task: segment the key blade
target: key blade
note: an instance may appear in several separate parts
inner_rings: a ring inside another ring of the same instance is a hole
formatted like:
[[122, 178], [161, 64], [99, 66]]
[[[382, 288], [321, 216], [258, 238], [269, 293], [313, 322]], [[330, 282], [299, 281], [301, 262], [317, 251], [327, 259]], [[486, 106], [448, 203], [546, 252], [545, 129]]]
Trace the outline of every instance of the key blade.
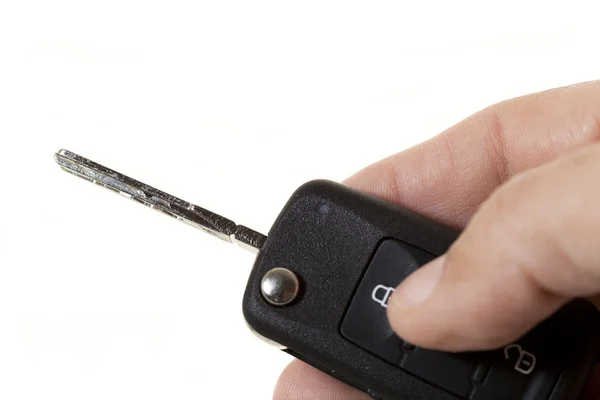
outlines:
[[188, 224], [221, 239], [231, 243], [236, 243], [256, 251], [261, 249], [267, 237], [244, 226], [236, 224], [232, 221], [222, 216], [173, 196], [118, 172], [110, 169], [67, 150], [61, 150], [55, 154], [55, 161], [67, 172], [109, 189]]

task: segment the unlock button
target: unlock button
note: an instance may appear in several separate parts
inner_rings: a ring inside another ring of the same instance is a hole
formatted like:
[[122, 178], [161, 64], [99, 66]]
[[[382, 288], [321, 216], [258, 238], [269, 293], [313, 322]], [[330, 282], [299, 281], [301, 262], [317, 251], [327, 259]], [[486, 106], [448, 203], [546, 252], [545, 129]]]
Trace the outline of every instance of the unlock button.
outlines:
[[545, 348], [548, 343], [529, 341], [521, 343], [512, 343], [495, 352], [491, 359], [491, 369], [484, 381], [477, 383], [474, 392], [473, 400], [496, 400], [513, 398], [524, 399], [547, 399], [560, 372], [560, 367], [553, 358], [548, 357], [549, 351]]
[[536, 364], [536, 357], [532, 354], [525, 350], [518, 344], [512, 344], [505, 347], [504, 350], [505, 358], [509, 360], [511, 357], [511, 350], [515, 350], [517, 353], [517, 360], [514, 366], [515, 371], [519, 372], [525, 375], [531, 374], [535, 368]]

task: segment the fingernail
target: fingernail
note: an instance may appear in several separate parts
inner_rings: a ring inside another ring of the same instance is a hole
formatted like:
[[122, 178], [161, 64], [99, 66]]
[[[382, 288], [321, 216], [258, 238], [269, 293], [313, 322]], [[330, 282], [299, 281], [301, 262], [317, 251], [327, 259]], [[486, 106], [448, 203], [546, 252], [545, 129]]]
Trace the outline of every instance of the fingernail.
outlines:
[[444, 266], [445, 257], [440, 257], [418, 269], [400, 284], [393, 294], [390, 300], [399, 308], [403, 310], [409, 310], [421, 304], [431, 296], [441, 277]]

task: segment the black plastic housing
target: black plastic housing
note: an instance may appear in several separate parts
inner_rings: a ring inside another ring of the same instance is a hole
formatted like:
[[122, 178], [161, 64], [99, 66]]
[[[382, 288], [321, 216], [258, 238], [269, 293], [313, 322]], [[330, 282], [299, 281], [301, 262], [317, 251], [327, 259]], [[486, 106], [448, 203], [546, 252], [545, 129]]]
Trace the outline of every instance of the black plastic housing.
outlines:
[[[340, 333], [340, 326], [354, 293], [379, 243], [386, 239], [392, 238], [435, 255], [442, 255], [458, 236], [458, 232], [401, 207], [330, 181], [317, 180], [306, 183], [293, 194], [273, 225], [263, 249], [259, 252], [244, 295], [243, 312], [250, 326], [259, 334], [286, 347], [290, 354], [357, 388], [390, 400], [457, 400], [455, 396], [418, 378], [375, 356], [345, 339]], [[574, 301], [552, 318], [560, 318], [560, 328], [569, 340], [555, 345], [567, 354], [561, 355], [562, 372], [549, 400], [574, 400], [578, 398], [597, 356], [600, 333], [599, 313], [595, 307], [584, 301]], [[301, 285], [301, 293], [293, 303], [284, 307], [275, 307], [266, 303], [261, 294], [260, 285], [263, 274], [276, 267], [288, 268], [298, 275]]]

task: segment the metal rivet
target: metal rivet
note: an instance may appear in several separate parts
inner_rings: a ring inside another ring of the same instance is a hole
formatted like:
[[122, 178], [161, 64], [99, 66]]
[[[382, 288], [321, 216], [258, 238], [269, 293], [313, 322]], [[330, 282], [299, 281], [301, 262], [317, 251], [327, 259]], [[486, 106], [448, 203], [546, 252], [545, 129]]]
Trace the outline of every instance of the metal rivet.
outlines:
[[283, 306], [288, 304], [294, 300], [297, 296], [299, 291], [299, 281], [296, 275], [290, 270], [283, 268], [274, 268], [265, 274], [261, 282], [261, 292], [266, 301], [271, 304], [277, 306]]

